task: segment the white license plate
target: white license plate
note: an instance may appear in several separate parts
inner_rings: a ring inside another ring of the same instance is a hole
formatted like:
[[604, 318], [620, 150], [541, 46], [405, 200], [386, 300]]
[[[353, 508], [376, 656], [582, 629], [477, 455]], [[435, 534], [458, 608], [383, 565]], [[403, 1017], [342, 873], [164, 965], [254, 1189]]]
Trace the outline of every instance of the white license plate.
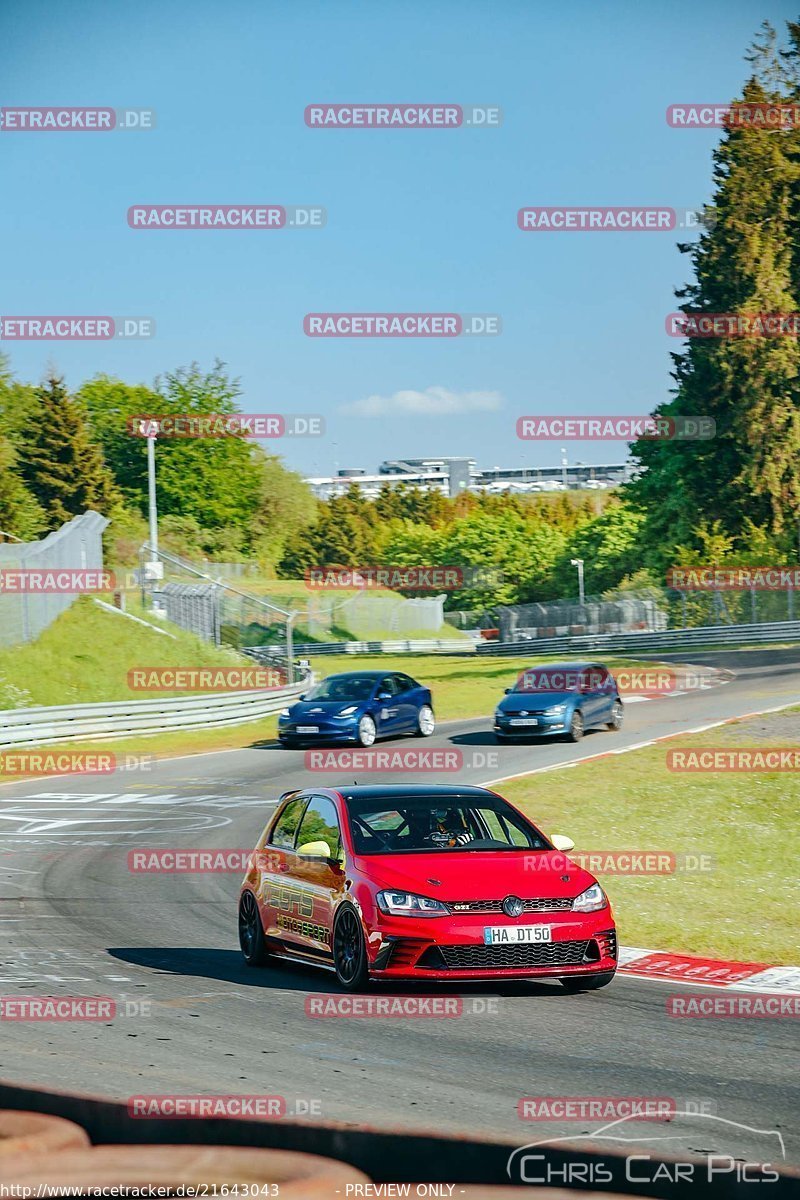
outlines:
[[509, 723], [513, 726], [537, 726], [539, 723], [538, 718], [511, 718]]
[[484, 945], [550, 942], [552, 938], [552, 927], [545, 925], [522, 925], [514, 926], [484, 927]]
[[318, 733], [319, 731], [319, 727], [315, 725], [311, 726], [297, 726], [297, 733], [301, 734]]

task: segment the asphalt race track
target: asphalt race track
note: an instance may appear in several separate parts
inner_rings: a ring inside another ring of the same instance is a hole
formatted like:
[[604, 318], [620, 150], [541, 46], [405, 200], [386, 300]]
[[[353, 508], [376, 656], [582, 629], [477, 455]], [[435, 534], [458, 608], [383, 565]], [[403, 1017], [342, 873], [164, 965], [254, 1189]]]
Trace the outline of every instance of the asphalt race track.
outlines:
[[[333, 975], [288, 965], [253, 972], [242, 965], [236, 938], [237, 874], [130, 874], [127, 851], [142, 847], [251, 848], [280, 792], [310, 782], [334, 785], [343, 779], [304, 772], [302, 754], [270, 745], [161, 762], [150, 771], [42, 780], [0, 787], [0, 992], [4, 995], [110, 995], [124, 1011], [111, 1023], [2, 1023], [0, 1078], [124, 1098], [140, 1093], [284, 1095], [289, 1112], [360, 1124], [491, 1133], [522, 1144], [547, 1138], [584, 1135], [599, 1124], [523, 1123], [515, 1111], [522, 1096], [659, 1096], [715, 1104], [717, 1115], [755, 1132], [687, 1115], [666, 1125], [637, 1122], [630, 1135], [668, 1152], [720, 1152], [753, 1159], [775, 1158], [774, 1136], [754, 1131], [782, 1130], [789, 1162], [800, 1162], [800, 1129], [787, 1123], [800, 1112], [796, 1023], [788, 1020], [674, 1020], [663, 1011], [667, 994], [687, 987], [619, 977], [608, 990], [569, 997], [557, 983], [464, 987], [465, 1013], [454, 1019], [314, 1019], [304, 1015], [305, 998], [338, 991]], [[495, 747], [488, 718], [450, 723], [424, 744], [499, 754], [499, 766], [469, 765], [458, 778], [474, 784], [629, 746], [755, 711], [800, 702], [800, 651], [755, 655], [727, 655], [722, 665], [735, 666], [736, 678], [709, 690], [629, 705], [623, 732], [588, 734], [582, 743]], [[548, 787], [545, 773], [531, 787]]]

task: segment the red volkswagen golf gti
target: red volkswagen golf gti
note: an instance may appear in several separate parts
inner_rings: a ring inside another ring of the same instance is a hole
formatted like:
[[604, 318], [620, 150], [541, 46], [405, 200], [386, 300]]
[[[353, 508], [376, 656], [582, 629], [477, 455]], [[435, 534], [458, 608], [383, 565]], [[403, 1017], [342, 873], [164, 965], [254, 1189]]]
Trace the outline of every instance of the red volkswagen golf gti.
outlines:
[[611, 982], [617, 966], [616, 933], [609, 900], [595, 879], [565, 855], [574, 843], [556, 834], [551, 840], [500, 795], [479, 787], [417, 786], [399, 785], [304, 790], [285, 794], [254, 850], [242, 885], [239, 907], [239, 940], [246, 963], [263, 966], [273, 955], [333, 969], [342, 987], [357, 992], [371, 980], [424, 980], [444, 982], [543, 977], [558, 979], [570, 992], [598, 988]]

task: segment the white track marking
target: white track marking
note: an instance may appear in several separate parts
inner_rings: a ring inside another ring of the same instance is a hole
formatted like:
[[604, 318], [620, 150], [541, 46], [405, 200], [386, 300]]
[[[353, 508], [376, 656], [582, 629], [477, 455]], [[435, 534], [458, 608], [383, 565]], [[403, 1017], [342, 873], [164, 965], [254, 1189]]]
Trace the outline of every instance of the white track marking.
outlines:
[[530, 769], [483, 782], [478, 786], [491, 787], [512, 780], [542, 773], [575, 767], [584, 763], [615, 755], [619, 755], [677, 738], [704, 732], [716, 728], [761, 716], [783, 711], [800, 706], [798, 699], [784, 704], [719, 720], [708, 724], [657, 737], [649, 741], [613, 750], [604, 751], [564, 763], [560, 763]]

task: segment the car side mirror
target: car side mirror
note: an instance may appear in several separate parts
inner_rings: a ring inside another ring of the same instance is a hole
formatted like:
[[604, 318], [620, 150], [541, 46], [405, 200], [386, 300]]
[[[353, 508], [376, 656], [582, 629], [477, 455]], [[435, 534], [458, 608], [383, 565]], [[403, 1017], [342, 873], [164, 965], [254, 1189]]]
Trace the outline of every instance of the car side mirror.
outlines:
[[299, 700], [301, 701], [305, 699], [306, 697], [306, 693], [302, 693], [301, 695], [300, 693]]
[[327, 860], [331, 858], [331, 849], [327, 842], [321, 840], [304, 843], [296, 849], [299, 857], [314, 859], [323, 859]]
[[565, 835], [553, 834], [550, 839], [555, 849], [563, 853], [567, 853], [571, 851], [575, 848], [575, 843], [571, 838]]
[[382, 691], [378, 693], [376, 697], [378, 701], [386, 701], [392, 698], [389, 692]]
[[512, 689], [507, 687], [507, 688], [504, 689], [504, 694], [511, 694], [512, 690]]

